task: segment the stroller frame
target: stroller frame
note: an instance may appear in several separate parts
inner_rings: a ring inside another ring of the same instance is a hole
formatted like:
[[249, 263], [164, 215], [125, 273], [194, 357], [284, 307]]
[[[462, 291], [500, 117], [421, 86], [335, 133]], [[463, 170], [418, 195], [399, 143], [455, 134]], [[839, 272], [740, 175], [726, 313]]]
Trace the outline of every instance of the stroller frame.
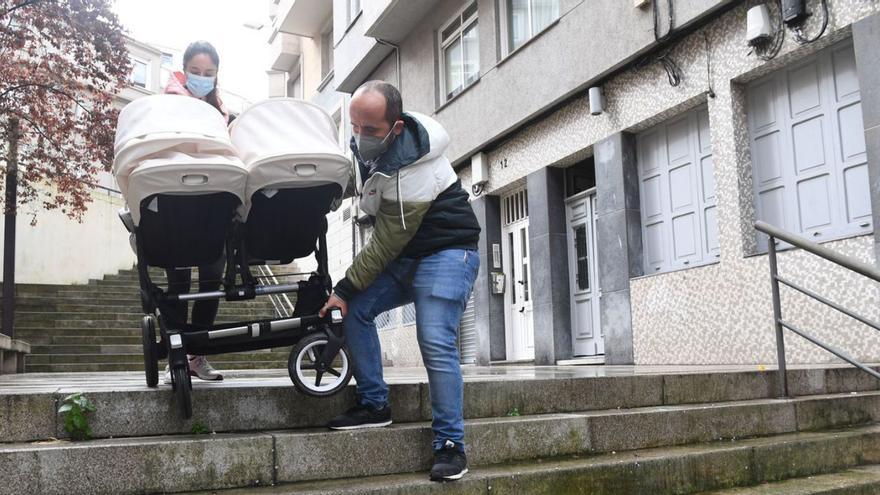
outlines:
[[[245, 225], [234, 222], [226, 238], [225, 269], [221, 290], [170, 295], [151, 279], [141, 238], [136, 228], [124, 221], [135, 235], [141, 300], [144, 316], [141, 323], [146, 381], [150, 388], [158, 385], [158, 361], [168, 358], [174, 394], [183, 418], [189, 419], [192, 415], [191, 381], [187, 354], [205, 355], [293, 346], [288, 362], [288, 372], [293, 383], [300, 392], [317, 397], [333, 395], [343, 389], [351, 380], [353, 364], [344, 345], [344, 330], [341, 309], [332, 307], [323, 318], [316, 314], [299, 314], [299, 301], [292, 317], [240, 322], [202, 327], [170, 321], [167, 304], [183, 301], [214, 300], [238, 301], [254, 299], [258, 296], [295, 292], [301, 297], [320, 296], [320, 300], [326, 300], [332, 289], [332, 281], [329, 275], [326, 232], [319, 234], [315, 253], [319, 268], [308, 280], [284, 284], [262, 284], [250, 273], [249, 265], [262, 263], [249, 259], [243, 236]], [[330, 384], [321, 384], [324, 375], [333, 375]], [[314, 380], [306, 376], [303, 370], [314, 371]], [[336, 368], [335, 362], [340, 362], [341, 369]]]

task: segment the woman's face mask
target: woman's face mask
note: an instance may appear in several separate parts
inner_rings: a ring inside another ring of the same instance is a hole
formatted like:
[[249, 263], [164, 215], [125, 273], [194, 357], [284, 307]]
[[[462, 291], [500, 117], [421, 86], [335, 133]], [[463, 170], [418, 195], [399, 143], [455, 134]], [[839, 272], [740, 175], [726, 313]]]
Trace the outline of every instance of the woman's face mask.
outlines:
[[201, 76], [190, 73], [186, 73], [186, 88], [195, 96], [201, 98], [206, 96], [214, 89], [216, 82], [216, 76]]
[[393, 139], [393, 127], [384, 138], [359, 134], [355, 134], [355, 142], [361, 159], [365, 162], [371, 162], [375, 160], [380, 156], [387, 151]]

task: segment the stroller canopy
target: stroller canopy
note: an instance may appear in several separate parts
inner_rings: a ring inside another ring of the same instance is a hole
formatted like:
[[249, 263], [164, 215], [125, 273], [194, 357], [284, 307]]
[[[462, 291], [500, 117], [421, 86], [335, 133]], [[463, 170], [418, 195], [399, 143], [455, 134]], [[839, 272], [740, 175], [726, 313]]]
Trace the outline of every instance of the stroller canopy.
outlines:
[[319, 106], [291, 98], [273, 98], [256, 103], [243, 112], [230, 126], [232, 141], [249, 174], [245, 199], [250, 204], [254, 194], [261, 190], [275, 190], [285, 188], [303, 188], [333, 184], [339, 184], [338, 199], [342, 196], [350, 176], [351, 162], [338, 144], [338, 130], [331, 117]]
[[174, 194], [183, 195], [225, 192], [233, 194], [243, 202], [247, 176], [247, 171], [237, 156], [222, 116], [214, 107], [195, 98], [176, 95], [154, 95], [135, 100], [124, 108], [119, 116], [116, 137], [113, 173], [131, 211], [135, 225], [139, 223], [141, 202], [154, 194]]

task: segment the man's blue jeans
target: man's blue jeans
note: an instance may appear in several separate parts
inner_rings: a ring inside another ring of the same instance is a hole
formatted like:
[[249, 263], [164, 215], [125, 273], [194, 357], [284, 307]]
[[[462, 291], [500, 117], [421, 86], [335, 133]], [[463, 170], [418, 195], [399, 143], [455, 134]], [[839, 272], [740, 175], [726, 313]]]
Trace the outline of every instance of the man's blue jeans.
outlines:
[[475, 250], [447, 249], [420, 259], [403, 258], [392, 261], [372, 284], [348, 301], [348, 311], [345, 321], [346, 339], [353, 358], [359, 404], [381, 409], [388, 404], [388, 387], [384, 380], [380, 344], [374, 319], [382, 312], [413, 302], [416, 310], [417, 339], [428, 375], [433, 416], [434, 448], [439, 449], [447, 439], [463, 445], [463, 386], [457, 342], [460, 319], [468, 301], [479, 266], [479, 255]]

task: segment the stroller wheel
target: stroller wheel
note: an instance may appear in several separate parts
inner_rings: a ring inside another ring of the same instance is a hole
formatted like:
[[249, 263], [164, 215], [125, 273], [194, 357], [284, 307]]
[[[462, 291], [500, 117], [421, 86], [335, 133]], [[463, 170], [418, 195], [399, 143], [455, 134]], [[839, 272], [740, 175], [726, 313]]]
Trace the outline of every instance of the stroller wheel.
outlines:
[[183, 366], [174, 368], [171, 372], [172, 376], [172, 386], [174, 390], [176, 400], [184, 419], [190, 419], [192, 415], [191, 388], [191, 380], [188, 367]]
[[147, 387], [156, 387], [158, 383], [158, 363], [155, 318], [151, 315], [145, 315], [142, 320], [141, 325], [144, 362], [144, 368]]
[[343, 389], [350, 381], [353, 371], [352, 364], [347, 349], [343, 347], [328, 366], [320, 369], [319, 359], [327, 342], [327, 336], [323, 333], [313, 333], [300, 340], [292, 349], [288, 362], [288, 369], [291, 380], [298, 390], [308, 395], [319, 397], [329, 396]]

